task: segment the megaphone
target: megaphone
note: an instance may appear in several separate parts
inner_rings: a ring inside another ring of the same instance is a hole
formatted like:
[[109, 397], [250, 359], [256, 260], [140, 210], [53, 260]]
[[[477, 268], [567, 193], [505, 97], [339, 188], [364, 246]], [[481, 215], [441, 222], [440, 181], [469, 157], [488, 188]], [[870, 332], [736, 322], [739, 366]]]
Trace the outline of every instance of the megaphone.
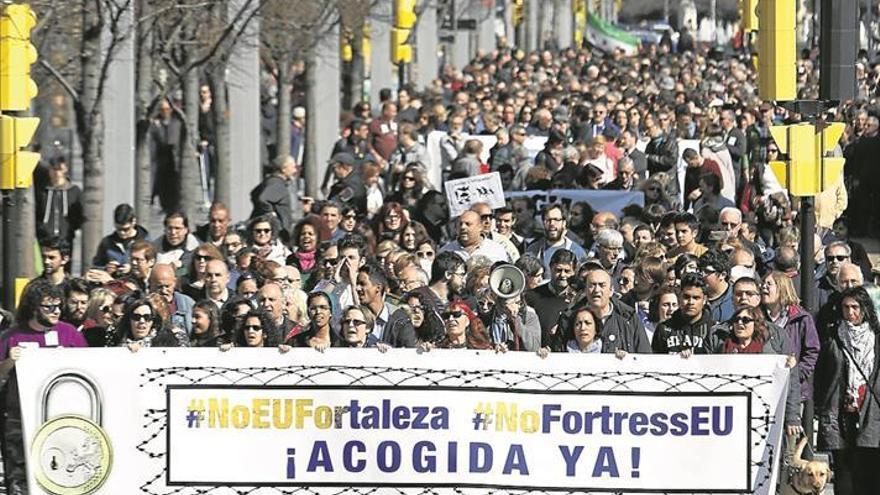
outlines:
[[492, 292], [500, 299], [509, 299], [517, 297], [522, 294], [526, 283], [524, 274], [520, 269], [513, 265], [508, 263], [497, 265], [490, 273], [489, 285]]

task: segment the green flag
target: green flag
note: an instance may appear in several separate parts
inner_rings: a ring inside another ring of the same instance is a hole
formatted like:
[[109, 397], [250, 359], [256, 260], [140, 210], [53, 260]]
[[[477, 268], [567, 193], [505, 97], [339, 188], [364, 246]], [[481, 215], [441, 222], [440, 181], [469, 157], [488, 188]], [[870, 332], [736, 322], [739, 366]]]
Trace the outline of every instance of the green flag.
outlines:
[[617, 49], [621, 50], [625, 55], [630, 56], [637, 54], [639, 43], [639, 39], [614, 25], [603, 20], [593, 14], [589, 14], [586, 31], [586, 38], [589, 43], [606, 52], [610, 53]]

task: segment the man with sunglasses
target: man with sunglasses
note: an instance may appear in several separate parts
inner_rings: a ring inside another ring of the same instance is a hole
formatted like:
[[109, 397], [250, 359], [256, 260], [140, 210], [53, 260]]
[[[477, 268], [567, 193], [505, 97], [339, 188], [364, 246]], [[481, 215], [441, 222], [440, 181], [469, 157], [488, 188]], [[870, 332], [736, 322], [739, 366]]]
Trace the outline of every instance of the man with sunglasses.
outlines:
[[828, 244], [824, 249], [825, 264], [824, 262], [825, 272], [817, 279], [818, 307], [822, 308], [829, 300], [833, 294], [839, 291], [839, 287], [837, 281], [841, 266], [846, 263], [851, 261], [851, 249], [847, 243], [839, 241], [835, 241]]
[[24, 290], [16, 317], [16, 327], [4, 332], [0, 340], [0, 378], [4, 381], [9, 378], [5, 396], [3, 400], [6, 412], [2, 417], [0, 428], [4, 437], [2, 457], [4, 462], [4, 474], [6, 478], [8, 493], [27, 493], [25, 462], [26, 456], [22, 438], [19, 396], [14, 371], [15, 362], [20, 358], [24, 348], [37, 347], [62, 347], [66, 348], [87, 347], [86, 339], [71, 324], [60, 321], [64, 297], [63, 290], [46, 280], [37, 279], [31, 282]]

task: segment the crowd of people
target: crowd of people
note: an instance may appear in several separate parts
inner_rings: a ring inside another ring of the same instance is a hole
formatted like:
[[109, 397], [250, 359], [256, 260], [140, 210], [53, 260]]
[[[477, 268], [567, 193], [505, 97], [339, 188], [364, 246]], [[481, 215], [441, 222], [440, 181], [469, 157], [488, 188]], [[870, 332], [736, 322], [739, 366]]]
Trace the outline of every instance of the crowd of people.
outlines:
[[[715, 49], [677, 50], [667, 38], [632, 58], [585, 48], [524, 54], [505, 48], [477, 58], [461, 71], [448, 66], [431, 87], [385, 92], [374, 116], [369, 103], [358, 103], [334, 149], [320, 198], [298, 197], [290, 186], [301, 172], [296, 157], [276, 156], [265, 180], [252, 194], [254, 208], [248, 221], [233, 225], [232, 218], [246, 215], [214, 202], [206, 225], [192, 225], [185, 212], [166, 211], [163, 233], [149, 234], [126, 203], [114, 209], [115, 230], [101, 242], [91, 267], [79, 278], [69, 273], [70, 237], [75, 212], [56, 208], [65, 170], [54, 163], [40, 224], [44, 273], [28, 286], [15, 316], [2, 315], [1, 373], [8, 376], [24, 342], [67, 347], [217, 347], [311, 348], [321, 352], [336, 347], [454, 349], [536, 353], [549, 361], [557, 353], [733, 354], [774, 354], [786, 356], [792, 375], [784, 422], [788, 434], [812, 436], [818, 422], [818, 449], [832, 451], [836, 494], [875, 494], [880, 488], [880, 406], [877, 383], [880, 356], [874, 273], [864, 247], [849, 236], [877, 232], [871, 159], [878, 142], [878, 107], [874, 106], [879, 67], [862, 60], [857, 71], [860, 97], [831, 111], [830, 117], [848, 122], [838, 151], [848, 158], [846, 178], [816, 197], [817, 232], [798, 232], [798, 202], [790, 198], [766, 165], [781, 156], [768, 126], [801, 121], [802, 116], [760, 100], [750, 59]], [[456, 218], [450, 218], [442, 183], [431, 183], [433, 166], [443, 181], [497, 171], [506, 190], [593, 189], [643, 192], [644, 203], [611, 212], [596, 202], [538, 202], [527, 196], [511, 198], [504, 206], [476, 203]], [[6, 409], [4, 460], [11, 490], [20, 489], [22, 456], [15, 456], [15, 407]], [[489, 283], [492, 271], [511, 264], [524, 273], [524, 290], [506, 298]], [[800, 95], [814, 97], [818, 82], [815, 54], [807, 53], [797, 62]], [[816, 236], [816, 273], [802, 273], [798, 247], [804, 235]], [[810, 311], [801, 302], [801, 281], [805, 276], [819, 284], [819, 306]], [[428, 158], [427, 135], [442, 130], [439, 164]], [[301, 140], [304, 112], [297, 108], [290, 140]], [[531, 137], [547, 138], [542, 150], [531, 154], [524, 144]], [[487, 161], [478, 135], [496, 136]], [[679, 150], [682, 140], [698, 140], [697, 149]]]

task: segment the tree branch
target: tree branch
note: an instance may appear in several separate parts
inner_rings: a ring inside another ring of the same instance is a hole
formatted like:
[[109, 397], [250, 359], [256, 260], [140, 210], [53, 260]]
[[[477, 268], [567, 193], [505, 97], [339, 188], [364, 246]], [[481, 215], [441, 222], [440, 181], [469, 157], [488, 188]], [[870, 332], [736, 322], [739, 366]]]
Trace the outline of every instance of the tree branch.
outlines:
[[79, 104], [79, 95], [66, 78], [53, 66], [44, 58], [40, 58], [39, 61], [40, 65], [48, 71], [71, 97], [75, 105]]

